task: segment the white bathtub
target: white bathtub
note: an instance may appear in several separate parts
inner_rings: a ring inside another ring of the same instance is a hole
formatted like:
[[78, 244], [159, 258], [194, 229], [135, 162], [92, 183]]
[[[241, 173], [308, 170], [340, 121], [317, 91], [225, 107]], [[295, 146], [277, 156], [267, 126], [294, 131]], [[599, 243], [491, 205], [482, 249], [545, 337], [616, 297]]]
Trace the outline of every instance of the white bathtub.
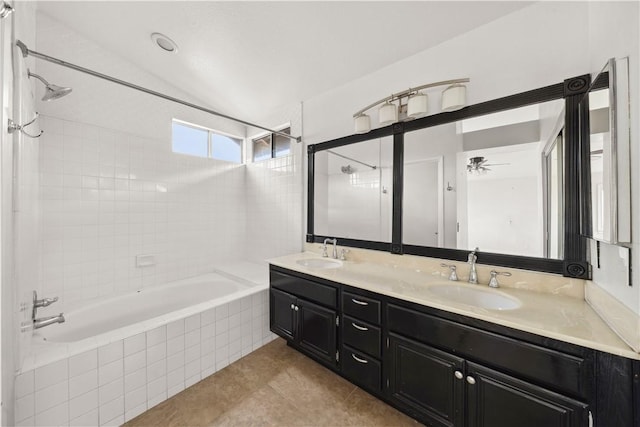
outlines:
[[[106, 299], [69, 312], [65, 313], [66, 322], [41, 329], [40, 333], [45, 341], [53, 343], [75, 342], [109, 333], [124, 327], [135, 325], [158, 318], [159, 322], [169, 314], [178, 317], [196, 312], [255, 293], [256, 287], [212, 273], [147, 289]], [[181, 313], [186, 308], [187, 312]]]
[[103, 300], [65, 313], [66, 322], [35, 331], [30, 357], [25, 360], [16, 381], [16, 425], [120, 425], [277, 337], [269, 331], [268, 266], [242, 262], [226, 266], [225, 270]]

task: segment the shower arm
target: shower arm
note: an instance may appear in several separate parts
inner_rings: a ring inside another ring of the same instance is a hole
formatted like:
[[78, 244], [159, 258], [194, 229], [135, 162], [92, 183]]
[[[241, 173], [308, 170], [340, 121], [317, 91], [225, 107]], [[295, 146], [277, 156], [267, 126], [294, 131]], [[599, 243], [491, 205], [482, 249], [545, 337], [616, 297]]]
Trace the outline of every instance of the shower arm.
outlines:
[[297, 137], [240, 119], [182, 100], [159, 92], [136, 85], [74, 64], [31, 50], [21, 41], [17, 39], [16, 44], [21, 50], [24, 58], [31, 56], [56, 64], [87, 74], [136, 90], [192, 108], [248, 126], [254, 127], [299, 142], [303, 139], [299, 136]]

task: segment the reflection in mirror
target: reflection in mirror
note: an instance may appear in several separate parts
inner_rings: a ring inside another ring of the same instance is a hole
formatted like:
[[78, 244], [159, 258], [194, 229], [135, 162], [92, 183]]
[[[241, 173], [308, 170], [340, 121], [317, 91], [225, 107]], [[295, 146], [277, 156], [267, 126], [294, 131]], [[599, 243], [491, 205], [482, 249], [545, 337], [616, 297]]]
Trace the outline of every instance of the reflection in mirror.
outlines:
[[602, 72], [595, 77], [593, 85], [581, 106], [585, 108], [585, 101], [588, 101], [589, 133], [591, 208], [591, 223], [587, 230], [587, 235], [593, 239], [613, 244], [631, 242], [631, 216], [629, 146], [629, 123], [628, 58], [609, 60]]
[[392, 186], [393, 138], [389, 136], [316, 152], [314, 167], [314, 233], [318, 235], [384, 242], [391, 242], [392, 202], [393, 191]]
[[[561, 238], [562, 206], [557, 201], [562, 199], [562, 144], [556, 145], [555, 155], [549, 161], [555, 162], [555, 167], [543, 168], [545, 149], [558, 134], [558, 117], [562, 115], [564, 100], [556, 100], [405, 133], [403, 212], [403, 244], [471, 250], [477, 247], [483, 252], [549, 258], [562, 258]], [[544, 199], [548, 191], [553, 195], [555, 203], [546, 203]], [[550, 227], [555, 227], [555, 232], [549, 233]], [[555, 187], [549, 191], [546, 186]]]
[[[563, 198], [564, 178], [564, 144], [563, 129], [560, 129], [554, 138], [552, 138], [543, 153], [543, 170], [544, 212], [545, 216], [544, 218], [546, 235], [544, 253], [546, 258], [563, 258], [563, 239], [564, 229], [563, 225], [564, 207]], [[563, 119], [560, 124], [564, 123]]]

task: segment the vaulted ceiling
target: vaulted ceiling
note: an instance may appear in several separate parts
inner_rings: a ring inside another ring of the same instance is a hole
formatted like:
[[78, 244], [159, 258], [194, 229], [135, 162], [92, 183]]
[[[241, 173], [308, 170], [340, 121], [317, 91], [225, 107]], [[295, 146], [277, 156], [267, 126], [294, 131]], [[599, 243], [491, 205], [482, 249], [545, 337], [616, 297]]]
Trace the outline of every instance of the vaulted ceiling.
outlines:
[[[485, 2], [481, 1], [347, 2], [336, 1], [268, 2], [155, 1], [40, 1], [37, 9], [140, 67], [192, 95], [211, 108], [250, 120], [259, 118], [272, 109], [307, 99], [450, 39], [527, 6], [531, 2], [507, 1]], [[149, 38], [152, 32], [163, 32], [179, 45], [177, 55], [161, 51]]]

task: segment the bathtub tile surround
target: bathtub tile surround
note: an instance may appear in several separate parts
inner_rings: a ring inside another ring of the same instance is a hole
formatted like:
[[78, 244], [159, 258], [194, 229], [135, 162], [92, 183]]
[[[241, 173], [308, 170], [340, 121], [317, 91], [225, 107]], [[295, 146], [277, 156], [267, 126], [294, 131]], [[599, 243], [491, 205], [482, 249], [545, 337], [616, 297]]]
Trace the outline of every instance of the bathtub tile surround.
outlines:
[[266, 289], [245, 297], [157, 327], [144, 333], [136, 334], [79, 354], [21, 373], [16, 380], [17, 399], [15, 407], [17, 425], [120, 425], [218, 371], [276, 338], [268, 329], [268, 295]]

